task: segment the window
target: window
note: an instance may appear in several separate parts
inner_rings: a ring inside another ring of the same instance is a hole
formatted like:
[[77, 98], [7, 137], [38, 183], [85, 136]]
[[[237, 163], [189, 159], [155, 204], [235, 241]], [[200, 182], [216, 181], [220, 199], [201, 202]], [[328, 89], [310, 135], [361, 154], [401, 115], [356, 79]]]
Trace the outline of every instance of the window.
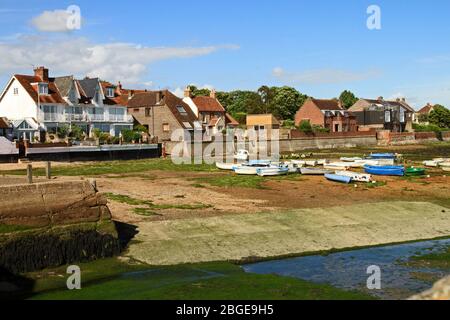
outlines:
[[152, 112], [151, 108], [145, 108], [145, 117], [151, 117], [151, 110]]
[[47, 95], [48, 93], [48, 84], [46, 83], [41, 83], [38, 85], [39, 89], [39, 94], [43, 95]]
[[106, 93], [107, 97], [112, 98], [115, 96], [114, 93], [114, 88], [112, 87], [108, 87], [106, 91]]
[[163, 123], [162, 127], [163, 125], [163, 132], [169, 132], [170, 130], [170, 125], [167, 123]]
[[187, 113], [184, 107], [182, 106], [177, 106], [177, 108], [178, 112], [182, 115], [187, 115]]
[[18, 88], [14, 88], [13, 91], [14, 95], [18, 95], [19, 91], [18, 93], [19, 89]]
[[139, 108], [135, 108], [134, 107], [133, 112], [138, 112], [141, 110]]
[[403, 123], [405, 122], [405, 110], [401, 108], [400, 111], [400, 122]]
[[110, 125], [108, 124], [94, 124], [94, 129], [98, 129], [102, 132], [106, 133], [110, 133]]
[[385, 121], [386, 123], [390, 123], [391, 121], [391, 114], [389, 110], [386, 110], [385, 113]]

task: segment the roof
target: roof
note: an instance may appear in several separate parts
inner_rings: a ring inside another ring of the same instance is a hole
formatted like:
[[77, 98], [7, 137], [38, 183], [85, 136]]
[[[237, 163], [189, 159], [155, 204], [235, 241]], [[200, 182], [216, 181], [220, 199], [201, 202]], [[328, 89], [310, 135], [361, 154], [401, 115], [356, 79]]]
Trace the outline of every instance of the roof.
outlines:
[[14, 120], [12, 123], [14, 128], [18, 128], [23, 122], [27, 122], [30, 127], [34, 130], [38, 130], [39, 129], [39, 125], [35, 119], [33, 118], [22, 118], [24, 119]]
[[8, 118], [0, 117], [0, 129], [6, 129], [11, 128], [11, 126], [8, 120], [6, 119]]
[[44, 81], [39, 77], [35, 76], [19, 75], [14, 75], [14, 76], [24, 88], [34, 101], [37, 101], [38, 97], [38, 88], [37, 83], [48, 83], [48, 95], [39, 95], [39, 99], [40, 103], [57, 103], [64, 104], [66, 103], [60, 94], [58, 89], [55, 84], [54, 78], [50, 78], [49, 81]]
[[239, 122], [233, 118], [230, 114], [226, 113], [225, 116], [227, 125], [231, 125], [238, 126], [239, 124]]
[[343, 110], [343, 109], [338, 100], [332, 99], [315, 99], [311, 98], [310, 100], [321, 110]]
[[55, 79], [54, 81], [62, 97], [66, 97], [69, 96], [70, 90], [72, 89], [74, 78], [73, 76], [63, 76], [61, 77], [55, 77]]
[[280, 124], [278, 120], [271, 114], [248, 114], [246, 120], [246, 124], [249, 125], [273, 125]]
[[432, 110], [434, 106], [428, 103], [427, 105], [422, 108], [418, 111], [417, 112], [417, 113], [422, 114], [429, 114]]
[[[395, 101], [388, 100], [374, 99], [369, 99], [361, 98], [355, 105], [348, 109], [353, 112], [362, 111], [371, 105], [378, 105], [381, 107], [402, 107], [407, 110], [411, 112], [415, 112], [413, 108], [404, 100], [399, 99]], [[367, 103], [367, 105], [366, 106], [360, 103], [362, 101]]]
[[[171, 112], [183, 128], [188, 129], [192, 129], [199, 126], [194, 125], [198, 120], [196, 116], [192, 111], [188, 105], [180, 98], [176, 96], [168, 90], [164, 90], [160, 91], [155, 91], [139, 92], [134, 95], [128, 102], [128, 108], [136, 108], [149, 107], [160, 106], [164, 105], [168, 107]], [[185, 112], [181, 112], [177, 107], [182, 107]], [[160, 101], [157, 101], [157, 96], [159, 92], [160, 97]]]
[[194, 98], [192, 98], [193, 101], [197, 107], [199, 112], [225, 112], [224, 108], [216, 98], [214, 98], [207, 96], [198, 96]]
[[98, 78], [86, 78], [82, 80], [78, 80], [78, 82], [81, 87], [83, 92], [86, 97], [91, 99], [94, 98], [96, 90], [99, 80]]

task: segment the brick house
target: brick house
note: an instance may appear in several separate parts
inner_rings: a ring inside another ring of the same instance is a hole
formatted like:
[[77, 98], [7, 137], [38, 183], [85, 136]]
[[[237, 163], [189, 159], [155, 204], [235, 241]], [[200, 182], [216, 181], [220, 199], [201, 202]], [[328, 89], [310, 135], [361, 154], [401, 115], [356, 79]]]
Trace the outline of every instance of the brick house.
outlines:
[[356, 131], [356, 118], [349, 112], [343, 108], [338, 100], [330, 99], [332, 100], [308, 98], [296, 113], [295, 118], [295, 123], [297, 127], [301, 122], [306, 120], [312, 125], [320, 126], [327, 129], [331, 132], [347, 132]]
[[412, 124], [415, 111], [406, 101], [406, 99], [397, 99], [393, 101], [384, 100], [382, 96], [377, 99], [360, 99], [351, 107], [349, 109], [356, 117], [359, 130], [375, 129], [380, 130], [389, 130], [393, 132], [406, 132], [404, 131], [413, 132]]
[[210, 140], [211, 137], [219, 133], [223, 132], [224, 129], [231, 130], [235, 129], [239, 124], [232, 116], [228, 114], [217, 98], [215, 89], [211, 90], [210, 96], [202, 96], [192, 97], [191, 88], [187, 87], [184, 93], [184, 97], [183, 101], [187, 104], [203, 126], [205, 133], [204, 140]]
[[430, 104], [432, 103], [426, 103], [428, 104], [415, 113], [414, 118], [414, 123], [420, 124], [419, 123], [428, 125], [430, 123], [427, 121], [422, 121], [421, 118], [422, 120], [424, 116], [428, 116], [434, 109], [434, 105]]
[[183, 139], [193, 138], [194, 131], [198, 130], [202, 131], [202, 127], [197, 118], [185, 102], [167, 90], [161, 91], [150, 91], [138, 93], [131, 95], [128, 104], [128, 113], [134, 117], [137, 123], [147, 128], [152, 138], [156, 138], [159, 142], [166, 141], [171, 141], [173, 132], [178, 129], [183, 129], [185, 134]]

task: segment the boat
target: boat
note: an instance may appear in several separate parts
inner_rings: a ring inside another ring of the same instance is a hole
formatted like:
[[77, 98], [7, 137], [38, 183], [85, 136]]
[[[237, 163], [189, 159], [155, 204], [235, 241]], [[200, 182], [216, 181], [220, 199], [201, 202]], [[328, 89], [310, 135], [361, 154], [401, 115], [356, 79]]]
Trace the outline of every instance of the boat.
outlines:
[[438, 161], [430, 160], [425, 160], [427, 161], [423, 161], [423, 165], [429, 167], [437, 167], [439, 166], [439, 162]]
[[450, 170], [450, 161], [448, 162], [443, 162], [438, 165], [443, 169], [441, 170], [443, 170], [447, 172], [449, 172]]
[[326, 174], [331, 173], [331, 172], [332, 171], [323, 169], [315, 168], [302, 168], [304, 167], [300, 168], [300, 173], [303, 175], [322, 175]]
[[344, 162], [354, 162], [360, 160], [362, 160], [362, 158], [358, 157], [341, 157], [340, 160]]
[[318, 159], [317, 162], [318, 165], [324, 165], [329, 162], [327, 159]]
[[365, 172], [374, 175], [378, 175], [397, 176], [404, 176], [405, 172], [405, 170], [403, 166], [373, 166], [366, 165], [364, 168]]
[[347, 176], [340, 175], [334, 174], [325, 174], [325, 178], [331, 181], [339, 182], [348, 184], [351, 182], [352, 178]]
[[410, 167], [405, 170], [405, 175], [408, 176], [420, 176], [425, 175], [426, 170], [424, 168], [420, 168]]
[[299, 169], [302, 167], [294, 163], [290, 162], [284, 164], [288, 169], [289, 173], [299, 173]]
[[307, 166], [311, 166], [313, 167], [317, 165], [318, 164], [316, 160], [306, 160], [305, 163]]
[[234, 172], [240, 175], [255, 175], [257, 174], [257, 170], [261, 168], [266, 168], [271, 166], [270, 161], [267, 161], [255, 160], [241, 165], [237, 165], [233, 167]]
[[450, 158], [434, 158], [433, 161], [435, 161], [439, 163], [444, 162], [450, 162]]
[[306, 161], [302, 160], [291, 160], [291, 163], [297, 165], [299, 167], [305, 166], [306, 165]]
[[331, 162], [333, 163], [328, 163], [323, 166], [325, 168], [323, 169], [336, 170], [347, 170], [351, 167], [345, 162]]
[[229, 163], [224, 163], [216, 162], [216, 166], [218, 169], [225, 170], [232, 170], [237, 167], [241, 166], [241, 164]]
[[260, 176], [273, 176], [284, 175], [289, 173], [289, 168], [284, 166], [269, 166], [271, 167], [262, 168], [258, 168], [257, 171], [257, 175]]
[[362, 168], [365, 165], [374, 165], [372, 166], [380, 165], [380, 161], [378, 160], [367, 159], [364, 159], [360, 160], [355, 160], [354, 163], [359, 164]]
[[249, 152], [247, 150], [241, 149], [242, 150], [238, 150], [237, 154], [234, 155], [234, 159], [242, 161], [247, 161], [249, 158]]
[[396, 157], [396, 155], [392, 153], [374, 153], [369, 156], [370, 159], [395, 159]]
[[372, 177], [371, 176], [370, 174], [359, 173], [350, 171], [335, 171], [336, 175], [351, 177], [352, 181], [363, 182], [370, 182]]

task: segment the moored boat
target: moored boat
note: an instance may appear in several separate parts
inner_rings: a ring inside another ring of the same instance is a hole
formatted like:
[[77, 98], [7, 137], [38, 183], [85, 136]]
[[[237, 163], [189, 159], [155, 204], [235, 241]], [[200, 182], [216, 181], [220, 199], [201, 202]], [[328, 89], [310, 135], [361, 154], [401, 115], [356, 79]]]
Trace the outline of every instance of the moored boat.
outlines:
[[329, 162], [327, 159], [318, 159], [317, 162], [318, 165], [324, 165]]
[[359, 157], [341, 157], [340, 160], [344, 162], [353, 162], [358, 161], [363, 159]]
[[352, 181], [363, 182], [370, 182], [371, 180], [371, 175], [369, 174], [360, 173], [349, 171], [335, 171], [336, 175], [351, 177]]
[[340, 175], [334, 174], [325, 174], [325, 178], [331, 181], [339, 182], [348, 184], [349, 183], [351, 182], [352, 178], [347, 176]]
[[311, 166], [313, 167], [317, 165], [318, 164], [316, 160], [306, 160], [305, 163], [307, 166]]
[[403, 166], [373, 166], [365, 165], [364, 168], [365, 172], [374, 175], [398, 176], [404, 176], [405, 172], [405, 170]]
[[369, 157], [369, 158], [374, 159], [395, 159], [396, 157], [397, 156], [393, 153], [372, 153]]
[[447, 172], [449, 172], [450, 170], [450, 161], [448, 162], [443, 162], [438, 165], [443, 169], [441, 170], [443, 170]]
[[439, 162], [438, 161], [430, 160], [425, 160], [427, 161], [423, 161], [423, 165], [429, 167], [437, 167], [439, 166]]
[[425, 175], [426, 171], [424, 168], [408, 167], [410, 168], [406, 168], [405, 173], [405, 175], [410, 176], [420, 176]]
[[344, 162], [334, 162], [330, 163], [324, 164], [324, 169], [335, 170], [347, 170], [351, 167], [350, 166], [348, 163]]
[[271, 162], [267, 160], [253, 160], [243, 164], [234, 166], [233, 168], [234, 172], [240, 175], [256, 175], [257, 173], [257, 169], [262, 168], [266, 168], [271, 166]]
[[331, 173], [331, 172], [332, 171], [323, 169], [315, 168], [306, 168], [302, 167], [301, 169], [300, 167], [300, 173], [303, 175], [322, 175], [326, 174]]
[[225, 170], [232, 170], [237, 167], [241, 166], [241, 164], [229, 163], [224, 163], [216, 162], [216, 166], [218, 169]]
[[284, 175], [288, 173], [289, 171], [288, 167], [278, 166], [269, 166], [271, 167], [262, 168], [258, 168], [257, 171], [257, 175], [260, 176], [273, 176]]

